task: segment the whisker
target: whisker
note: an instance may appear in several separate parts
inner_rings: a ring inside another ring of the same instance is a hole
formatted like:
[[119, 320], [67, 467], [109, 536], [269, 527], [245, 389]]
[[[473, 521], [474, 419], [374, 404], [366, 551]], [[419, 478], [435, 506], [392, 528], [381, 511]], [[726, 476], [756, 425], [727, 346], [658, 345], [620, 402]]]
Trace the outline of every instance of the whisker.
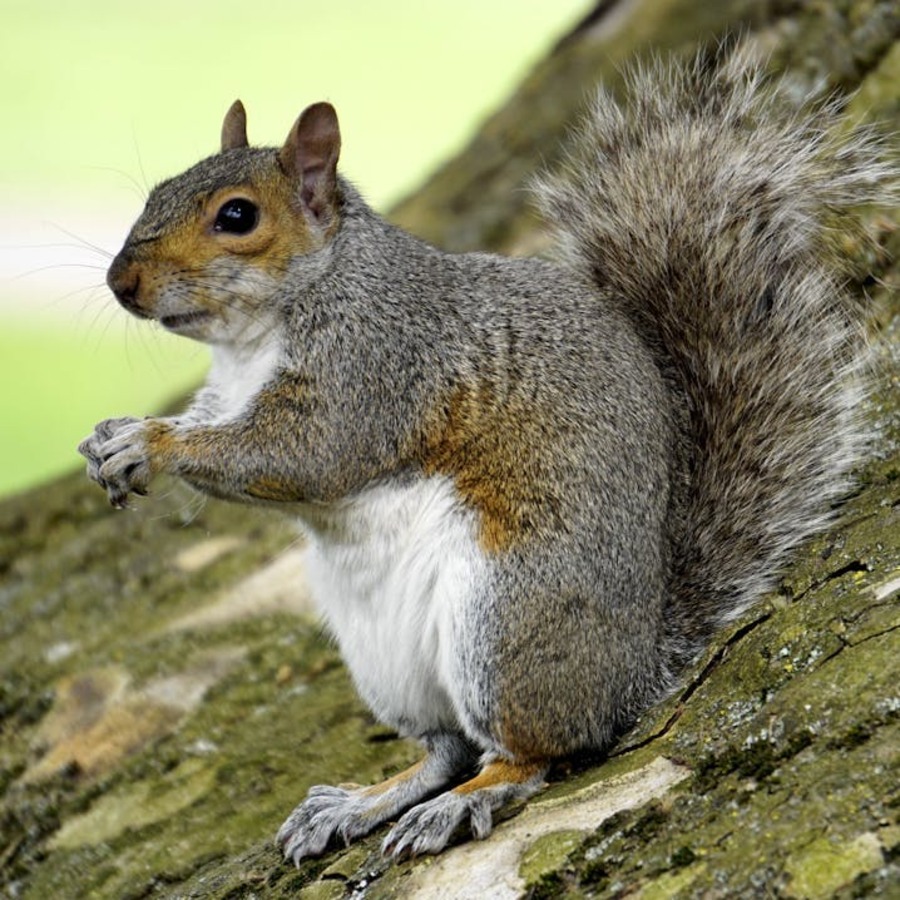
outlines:
[[47, 223], [54, 228], [77, 242], [77, 245], [95, 252], [107, 259], [113, 259], [115, 254], [89, 241], [77, 234], [54, 222]]
[[97, 335], [93, 349], [95, 353], [98, 352], [101, 346], [108, 338], [109, 333], [117, 319], [105, 309], [100, 309], [92, 321], [92, 331], [102, 316], [106, 314], [106, 322]]
[[182, 500], [174, 510], [162, 511], [152, 516], [151, 521], [171, 520], [173, 515], [179, 517], [182, 527], [188, 527], [194, 522], [207, 505], [208, 497], [185, 483], [172, 481], [167, 488], [154, 495], [158, 501], [167, 501], [173, 498]]
[[132, 140], [134, 149], [138, 164], [139, 169], [143, 183], [144, 196], [146, 197], [150, 192], [149, 184], [144, 166], [136, 133], [132, 124]]
[[44, 304], [45, 308], [52, 308], [57, 311], [68, 301], [78, 298], [81, 302], [80, 306], [75, 311], [80, 315], [88, 305], [95, 305], [101, 298], [104, 292], [104, 285], [91, 284], [74, 288], [63, 294], [59, 294]]
[[109, 331], [116, 320], [112, 310], [108, 308], [101, 307], [95, 313], [90, 324], [90, 330], [93, 331], [98, 328], [98, 324], [105, 318], [105, 323], [99, 331], [99, 335], [95, 346], [95, 350], [99, 349], [100, 344], [105, 340]]
[[130, 188], [134, 191], [143, 204], [149, 195], [149, 189], [146, 185], [147, 179], [142, 170], [142, 174], [145, 183], [143, 185], [130, 173], [125, 170], [114, 167], [94, 165], [86, 167], [92, 171], [112, 173], [122, 176], [128, 180]]
[[87, 269], [93, 271], [105, 272], [106, 268], [102, 266], [85, 263], [54, 263], [37, 267], [9, 276], [8, 281], [13, 282], [29, 277], [46, 272], [61, 269]]
[[182, 287], [189, 293], [192, 287], [209, 289], [215, 293], [215, 300], [222, 303], [224, 308], [238, 311], [252, 321], [256, 323], [263, 323], [264, 319], [260, 312], [243, 304], [238, 305], [228, 302], [229, 299], [241, 301], [246, 299], [246, 294], [241, 291], [224, 286], [215, 276], [205, 275], [198, 275], [191, 272], [183, 271], [178, 274]]
[[[188, 527], [196, 520], [206, 507], [209, 497], [198, 491], [192, 490], [185, 499], [184, 505], [178, 511], [179, 515], [182, 519], [182, 527]], [[193, 501], [193, 510], [191, 507]]]
[[[136, 328], [137, 336], [144, 358], [148, 360], [157, 376], [162, 380], [166, 377], [160, 354], [160, 332], [155, 329]], [[137, 327], [137, 320], [130, 319], [129, 327]], [[134, 368], [133, 362], [129, 355], [129, 365]]]
[[80, 250], [89, 249], [103, 255], [105, 257], [111, 257], [114, 255], [100, 248], [88, 245], [83, 242], [74, 241], [76, 242], [53, 242], [26, 244], [5, 245], [5, 249], [14, 250], [35, 250], [76, 249]]

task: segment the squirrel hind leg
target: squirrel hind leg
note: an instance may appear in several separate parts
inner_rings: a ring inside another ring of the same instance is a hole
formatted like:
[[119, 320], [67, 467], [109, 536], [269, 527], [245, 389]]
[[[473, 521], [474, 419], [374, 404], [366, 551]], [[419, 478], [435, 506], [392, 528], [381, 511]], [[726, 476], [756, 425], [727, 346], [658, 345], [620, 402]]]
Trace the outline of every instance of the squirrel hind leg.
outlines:
[[306, 798], [290, 814], [277, 833], [276, 840], [285, 857], [298, 866], [303, 859], [322, 855], [336, 838], [345, 846], [460, 778], [474, 767], [478, 754], [466, 740], [455, 735], [443, 734], [426, 739], [427, 755], [411, 767], [379, 784], [366, 787], [321, 785], [310, 788]]
[[512, 802], [529, 798], [544, 786], [544, 778], [550, 763], [542, 761], [521, 762], [502, 760], [494, 760], [486, 763], [475, 777], [410, 809], [389, 832], [382, 845], [383, 854], [399, 860], [428, 853], [438, 853], [446, 847], [458, 829], [467, 825], [476, 839], [486, 838], [492, 830], [494, 814]]

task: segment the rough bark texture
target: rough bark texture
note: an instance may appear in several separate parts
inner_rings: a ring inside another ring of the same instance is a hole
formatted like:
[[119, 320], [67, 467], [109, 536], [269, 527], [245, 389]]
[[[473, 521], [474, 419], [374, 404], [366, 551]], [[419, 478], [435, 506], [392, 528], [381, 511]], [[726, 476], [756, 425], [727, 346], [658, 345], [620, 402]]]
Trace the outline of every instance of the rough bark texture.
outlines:
[[[309, 616], [295, 534], [277, 518], [197, 499], [176, 485], [161, 485], [136, 513], [110, 511], [102, 494], [79, 474], [0, 504], [0, 895], [15, 897], [224, 897], [561, 896], [841, 897], [900, 894], [900, 609], [900, 442], [898, 265], [900, 235], [889, 211], [868, 217], [878, 244], [847, 241], [860, 273], [857, 290], [867, 292], [882, 369], [870, 413], [878, 434], [878, 450], [836, 527], [803, 551], [779, 591], [718, 639], [687, 674], [678, 696], [650, 712], [605, 761], [585, 761], [554, 773], [549, 790], [501, 823], [487, 842], [457, 846], [440, 858], [388, 867], [377, 854], [379, 835], [295, 870], [282, 863], [271, 842], [275, 828], [312, 783], [379, 780], [416, 758], [416, 748], [377, 725], [358, 701], [337, 656]], [[685, 52], [736, 30], [756, 41], [799, 88], [859, 89], [851, 107], [895, 132], [900, 128], [900, 11], [893, 0], [722, 0], [623, 0], [605, 3], [543, 62], [462, 153], [395, 211], [398, 222], [447, 248], [531, 252], [543, 246], [523, 186], [537, 165], [553, 160], [568, 125], [599, 78], [615, 86], [622, 62], [658, 49]]]

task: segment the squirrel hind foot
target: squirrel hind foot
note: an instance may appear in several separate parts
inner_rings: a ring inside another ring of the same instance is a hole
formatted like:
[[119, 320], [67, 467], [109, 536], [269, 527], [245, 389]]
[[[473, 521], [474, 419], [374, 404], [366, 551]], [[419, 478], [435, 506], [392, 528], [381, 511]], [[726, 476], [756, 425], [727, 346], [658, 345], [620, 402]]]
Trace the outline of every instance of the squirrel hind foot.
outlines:
[[297, 867], [305, 859], [321, 856], [334, 842], [346, 845], [367, 834], [389, 816], [389, 805], [384, 800], [367, 793], [365, 788], [349, 788], [320, 785], [311, 788], [305, 800], [298, 805], [281, 827], [276, 837], [276, 843], [282, 851], [286, 860], [291, 860]]
[[544, 786], [544, 779], [548, 766], [543, 763], [519, 763], [497, 760], [486, 764], [475, 777], [460, 785], [410, 809], [389, 832], [382, 845], [383, 854], [399, 861], [415, 856], [440, 853], [467, 824], [476, 841], [488, 837], [492, 830], [495, 812], [515, 801], [527, 800]]
[[322, 785], [310, 788], [305, 800], [294, 809], [279, 830], [275, 839], [285, 858], [299, 865], [304, 859], [320, 856], [336, 839], [346, 846], [411, 807], [460, 777], [473, 763], [473, 748], [464, 740], [455, 736], [443, 735], [432, 740], [429, 752], [421, 761], [381, 783], [367, 787], [334, 787]]

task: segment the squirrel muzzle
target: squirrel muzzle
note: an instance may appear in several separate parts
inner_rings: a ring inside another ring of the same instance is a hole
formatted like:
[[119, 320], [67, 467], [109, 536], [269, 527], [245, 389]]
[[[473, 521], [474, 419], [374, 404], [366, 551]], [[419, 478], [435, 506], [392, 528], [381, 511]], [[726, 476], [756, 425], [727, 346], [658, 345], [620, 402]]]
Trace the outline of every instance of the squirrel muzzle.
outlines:
[[122, 306], [135, 315], [142, 318], [151, 318], [150, 314], [141, 307], [139, 299], [141, 278], [140, 277], [140, 266], [123, 250], [114, 259], [107, 273], [106, 281], [108, 286]]

